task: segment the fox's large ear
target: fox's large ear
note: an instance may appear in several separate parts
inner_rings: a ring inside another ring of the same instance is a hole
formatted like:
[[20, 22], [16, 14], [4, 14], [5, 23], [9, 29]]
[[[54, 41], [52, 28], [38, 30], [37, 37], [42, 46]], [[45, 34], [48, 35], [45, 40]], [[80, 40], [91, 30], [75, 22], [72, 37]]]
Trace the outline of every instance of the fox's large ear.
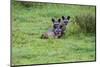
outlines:
[[62, 17], [63, 21], [65, 18], [63, 15]]
[[70, 16], [67, 16], [67, 19], [70, 20]]
[[52, 20], [53, 24], [55, 21], [55, 19], [53, 17]]
[[58, 22], [61, 22], [61, 19], [59, 17]]

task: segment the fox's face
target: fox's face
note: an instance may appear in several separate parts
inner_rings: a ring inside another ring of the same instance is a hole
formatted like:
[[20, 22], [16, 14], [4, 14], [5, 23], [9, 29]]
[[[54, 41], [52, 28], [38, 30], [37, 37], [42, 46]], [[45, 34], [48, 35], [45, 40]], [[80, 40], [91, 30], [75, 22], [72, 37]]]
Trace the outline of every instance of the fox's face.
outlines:
[[58, 38], [63, 35], [62, 34], [63, 29], [62, 31], [62, 26], [58, 26], [60, 27], [54, 29], [54, 33], [56, 37], [57, 36]]
[[54, 29], [58, 28], [60, 25], [61, 19], [56, 20], [53, 18], [52, 17], [53, 27]]
[[66, 23], [64, 24], [67, 25], [70, 19], [70, 16], [65, 17], [67, 16], [62, 16], [62, 22]]

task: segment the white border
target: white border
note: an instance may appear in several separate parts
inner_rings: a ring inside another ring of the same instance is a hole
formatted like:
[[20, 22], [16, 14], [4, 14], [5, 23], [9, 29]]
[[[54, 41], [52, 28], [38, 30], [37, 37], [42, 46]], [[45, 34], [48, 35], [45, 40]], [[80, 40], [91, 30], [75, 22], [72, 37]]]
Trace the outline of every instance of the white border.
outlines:
[[9, 67], [10, 61], [10, 0], [4, 0], [0, 1], [0, 67]]
[[46, 2], [59, 3], [65, 3], [74, 4], [78, 4], [91, 5], [96, 5], [96, 0], [17, 0], [20, 1], [27, 1], [40, 2]]
[[[10, 0], [1, 0], [0, 3], [0, 67], [9, 67], [10, 61]], [[88, 1], [87, 2], [86, 4], [88, 5], [92, 4], [94, 5], [95, 4], [97, 7], [97, 24], [96, 22], [97, 28], [97, 36], [96, 40], [97, 40], [96, 44], [97, 48], [96, 46], [97, 50], [97, 61], [95, 62], [90, 62], [76, 63], [63, 64], [59, 64], [47, 65], [40, 65], [36, 67], [53, 67], [51, 66], [56, 67], [76, 67], [74, 66], [79, 67], [99, 67], [100, 65], [100, 0], [95, 0], [96, 1], [94, 4], [92, 3], [95, 1], [93, 0], [90, 1], [92, 2], [88, 2], [91, 0], [86, 0]], [[71, 0], [69, 1], [73, 1], [72, 3], [70, 2], [72, 5], [74, 1], [74, 3], [75, 3], [76, 0]], [[80, 3], [83, 4], [83, 0], [80, 0]], [[51, 1], [51, 0], [41, 0], [44, 1]], [[55, 1], [60, 2], [58, 0], [52, 0], [53, 1]], [[64, 2], [65, 2], [65, 0], [61, 0]], [[69, 3], [68, 0], [66, 0], [67, 2], [68, 3]], [[33, 66], [29, 66], [27, 67], [31, 67]], [[77, 3], [79, 3], [78, 1]]]

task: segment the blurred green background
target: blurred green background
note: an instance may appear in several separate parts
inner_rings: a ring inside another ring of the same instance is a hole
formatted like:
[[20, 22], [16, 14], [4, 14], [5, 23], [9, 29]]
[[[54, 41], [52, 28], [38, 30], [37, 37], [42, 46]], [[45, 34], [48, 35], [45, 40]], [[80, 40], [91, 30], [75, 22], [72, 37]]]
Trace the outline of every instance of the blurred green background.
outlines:
[[[95, 45], [96, 25], [96, 20], [95, 11], [96, 7], [94, 6], [88, 6], [76, 5], [60, 4], [44, 3], [26, 2], [17, 2], [13, 0], [12, 3], [12, 42], [12, 65], [17, 65], [36, 64], [40, 64], [57, 63], [68, 62], [87, 61], [95, 61]], [[52, 28], [52, 23], [51, 19], [52, 17], [61, 18], [61, 16], [71, 16], [71, 18], [70, 22], [67, 27], [66, 34], [60, 39], [40, 39], [40, 37], [42, 33], [47, 31]]]

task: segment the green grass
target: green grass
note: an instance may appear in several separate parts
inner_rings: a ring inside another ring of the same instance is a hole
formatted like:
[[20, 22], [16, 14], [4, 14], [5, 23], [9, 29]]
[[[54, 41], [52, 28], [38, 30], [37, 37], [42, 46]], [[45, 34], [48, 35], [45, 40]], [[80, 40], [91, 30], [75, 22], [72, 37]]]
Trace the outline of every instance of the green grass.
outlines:
[[[71, 20], [73, 20], [73, 17], [78, 15], [82, 13], [86, 13], [88, 12], [95, 13], [95, 7], [91, 6], [81, 6], [75, 5], [77, 6], [71, 5], [66, 5], [60, 4], [62, 5], [56, 4], [47, 4], [33, 3], [33, 6], [29, 7], [25, 7], [22, 5], [18, 3], [16, 3], [12, 8], [13, 12], [12, 10], [12, 64], [16, 65], [29, 64], [36, 64], [53, 63], [68, 62], [85, 61], [94, 61], [95, 59], [95, 36], [91, 35], [87, 35], [83, 33], [77, 33], [79, 34], [71, 33], [70, 30], [73, 30], [74, 32], [74, 28], [71, 28], [71, 24], [68, 25], [68, 29], [69, 29], [66, 33], [66, 35], [60, 39], [40, 39], [40, 37], [42, 33], [47, 31], [52, 28], [52, 25], [51, 18], [55, 16], [56, 17], [58, 18], [62, 16], [62, 15], [66, 16], [70, 15], [71, 16]], [[72, 21], [71, 23], [73, 23]]]
[[17, 45], [12, 48], [13, 58], [13, 64], [36, 64], [51, 63], [69, 62], [82, 61], [91, 61], [95, 60], [95, 44], [93, 38], [91, 41], [91, 38], [85, 37], [83, 40], [83, 37], [80, 41], [80, 39], [74, 39], [70, 38], [66, 39], [59, 39], [47, 40], [35, 39], [29, 38], [29, 40], [26, 40], [27, 42], [28, 43], [24, 42], [20, 42], [20, 44], [14, 44]]

